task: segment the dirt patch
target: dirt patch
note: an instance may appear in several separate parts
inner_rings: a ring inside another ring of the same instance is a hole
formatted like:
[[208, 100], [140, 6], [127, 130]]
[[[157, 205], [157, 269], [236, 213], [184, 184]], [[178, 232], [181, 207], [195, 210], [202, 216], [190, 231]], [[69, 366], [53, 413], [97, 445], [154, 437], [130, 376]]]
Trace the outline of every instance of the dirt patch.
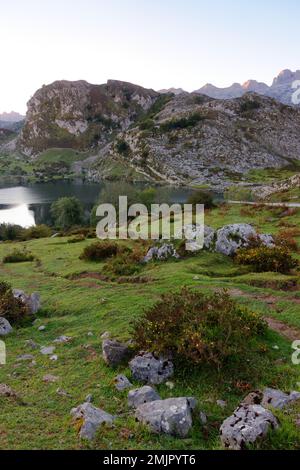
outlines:
[[83, 272], [81, 273], [69, 275], [68, 274], [67, 279], [72, 280], [87, 279], [85, 278], [92, 279], [96, 279], [104, 282], [108, 282], [109, 280], [110, 279], [106, 276], [100, 273], [94, 272]]
[[275, 290], [292, 291], [297, 291], [299, 288], [297, 280], [281, 280], [267, 281], [256, 279], [258, 280], [250, 280], [248, 284], [254, 287], [271, 289]]
[[300, 340], [300, 330], [298, 329], [287, 325], [281, 321], [270, 317], [265, 317], [266, 322], [267, 321], [269, 328], [275, 331], [286, 338], [291, 341]]

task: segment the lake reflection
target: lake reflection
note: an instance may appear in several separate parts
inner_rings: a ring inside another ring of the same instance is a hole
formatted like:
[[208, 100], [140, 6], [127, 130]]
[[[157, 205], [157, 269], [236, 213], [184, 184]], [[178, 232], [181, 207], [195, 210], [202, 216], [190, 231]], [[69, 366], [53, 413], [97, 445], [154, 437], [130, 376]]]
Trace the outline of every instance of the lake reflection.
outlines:
[[[118, 190], [118, 194], [126, 196], [129, 186], [141, 189], [146, 185], [139, 183], [135, 184], [131, 184], [124, 182], [104, 182], [98, 183], [84, 182], [81, 180], [73, 181], [62, 181], [47, 183], [38, 183], [25, 186], [19, 186], [0, 183], [0, 223], [4, 223], [16, 224], [26, 227], [42, 223], [51, 224], [50, 210], [51, 204], [60, 197], [65, 197], [74, 196], [80, 200], [88, 218], [88, 213], [99, 199], [102, 190], [105, 189], [106, 194]], [[186, 188], [165, 187], [157, 187], [157, 191], [159, 202], [185, 202], [192, 190]]]

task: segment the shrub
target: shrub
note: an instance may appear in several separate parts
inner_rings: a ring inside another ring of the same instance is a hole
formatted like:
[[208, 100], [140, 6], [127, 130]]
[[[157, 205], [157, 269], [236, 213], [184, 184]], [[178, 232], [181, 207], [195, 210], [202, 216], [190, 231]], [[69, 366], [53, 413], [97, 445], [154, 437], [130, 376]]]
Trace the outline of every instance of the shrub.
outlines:
[[161, 299], [138, 320], [134, 324], [134, 339], [138, 347], [143, 350], [147, 350], [157, 354], [172, 355], [175, 362], [189, 365], [194, 364], [209, 363], [219, 366], [230, 357], [241, 354], [249, 347], [248, 340], [264, 333], [266, 329], [266, 325], [259, 315], [237, 304], [226, 291], [213, 293], [208, 295], [185, 288], [179, 292], [164, 294]]
[[20, 237], [23, 230], [21, 226], [10, 224], [9, 224], [4, 223], [0, 224], [0, 240], [3, 241], [12, 241], [16, 240]]
[[80, 259], [90, 261], [102, 261], [106, 259], [117, 255], [120, 250], [117, 243], [108, 240], [106, 241], [99, 241], [85, 247], [81, 255], [80, 254]]
[[240, 109], [241, 113], [245, 113], [251, 111], [253, 111], [259, 109], [261, 105], [260, 104], [258, 101], [254, 100], [246, 100], [240, 105]]
[[202, 190], [197, 190], [190, 195], [187, 201], [188, 204], [194, 204], [192, 205], [200, 204], [204, 204], [205, 208], [206, 209], [210, 209], [215, 207], [213, 197], [209, 192]]
[[136, 274], [140, 271], [142, 266], [140, 262], [142, 257], [138, 251], [132, 251], [128, 250], [127, 252], [120, 253], [119, 255], [109, 261], [105, 266], [106, 272], [110, 273], [117, 276], [131, 276]]
[[269, 247], [263, 246], [251, 248], [243, 248], [239, 249], [236, 256], [236, 260], [239, 264], [252, 266], [256, 272], [279, 272], [285, 274], [290, 272], [290, 270], [298, 266], [298, 260], [293, 259], [288, 249], [282, 246]]
[[51, 228], [46, 225], [42, 224], [40, 225], [34, 226], [27, 228], [29, 229], [24, 229], [22, 236], [22, 240], [29, 240], [34, 239], [45, 238], [50, 237], [52, 233]]
[[83, 219], [83, 210], [82, 206], [80, 202], [77, 198], [73, 197], [62, 197], [53, 203], [51, 207], [51, 214], [55, 224], [55, 226], [61, 229], [67, 229], [75, 225], [79, 225]]
[[298, 250], [298, 244], [294, 237], [296, 237], [300, 236], [300, 229], [298, 228], [289, 228], [291, 229], [280, 230], [276, 236], [275, 237], [275, 242], [276, 244], [287, 248], [293, 251], [297, 252]]
[[34, 261], [35, 257], [32, 253], [25, 250], [22, 251], [17, 249], [14, 249], [14, 250], [3, 258], [3, 263], [10, 263], [29, 262]]
[[81, 242], [85, 240], [86, 239], [85, 235], [81, 234], [78, 234], [73, 237], [69, 239], [68, 238], [68, 243], [71, 244]]
[[187, 117], [184, 117], [167, 121], [161, 124], [160, 129], [163, 131], [168, 132], [172, 130], [176, 130], [183, 129], [191, 127], [193, 127], [198, 123], [204, 119], [199, 113], [194, 113]]
[[14, 297], [11, 286], [5, 282], [0, 282], [0, 317], [6, 318], [10, 323], [14, 324], [18, 324], [22, 323], [31, 318], [31, 315], [27, 306], [23, 304], [21, 300]]
[[121, 140], [118, 141], [116, 145], [116, 149], [119, 154], [124, 155], [128, 154], [130, 150], [130, 147], [126, 141], [121, 139]]

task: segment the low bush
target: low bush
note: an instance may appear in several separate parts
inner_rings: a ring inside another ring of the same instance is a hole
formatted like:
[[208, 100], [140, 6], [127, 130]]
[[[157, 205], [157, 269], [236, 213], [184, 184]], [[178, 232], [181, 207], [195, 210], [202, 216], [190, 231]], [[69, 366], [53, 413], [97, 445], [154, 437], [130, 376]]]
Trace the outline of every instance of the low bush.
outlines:
[[14, 250], [3, 258], [3, 263], [12, 263], [27, 262], [31, 262], [35, 260], [35, 256], [30, 252], [25, 250], [22, 251], [17, 249], [14, 249]]
[[161, 299], [140, 318], [133, 324], [133, 336], [138, 348], [158, 354], [171, 355], [178, 364], [187, 365], [207, 363], [219, 366], [232, 356], [241, 355], [249, 346], [249, 341], [266, 331], [266, 325], [259, 315], [241, 306], [225, 291], [206, 295], [201, 292], [197, 292], [184, 287], [180, 292], [164, 294]]
[[51, 236], [52, 232], [52, 230], [47, 225], [41, 224], [42, 225], [38, 225], [27, 228], [29, 229], [24, 229], [22, 235], [22, 240], [29, 240], [33, 239], [46, 238]]
[[71, 238], [69, 238], [67, 242], [70, 244], [81, 242], [85, 240], [86, 239], [85, 235], [81, 234], [78, 234]]
[[81, 255], [80, 254], [80, 259], [90, 261], [102, 261], [117, 255], [121, 249], [116, 242], [106, 240], [104, 241], [98, 241], [89, 245], [85, 247]]
[[172, 130], [176, 130], [185, 129], [191, 127], [193, 127], [205, 118], [199, 113], [194, 113], [186, 117], [184, 117], [167, 121], [161, 124], [160, 129], [165, 132], [168, 132]]
[[192, 193], [189, 197], [187, 201], [188, 204], [192, 204], [194, 205], [199, 204], [203, 204], [205, 207], [205, 209], [211, 209], [215, 207], [215, 205], [213, 197], [208, 191], [202, 190], [197, 190]]
[[290, 228], [286, 229], [283, 229], [279, 231], [275, 237], [275, 243], [280, 246], [286, 247], [292, 251], [297, 252], [298, 250], [298, 244], [294, 237], [299, 237], [300, 235], [300, 229], [298, 228]]
[[119, 254], [119, 255], [112, 259], [106, 264], [105, 269], [106, 272], [115, 276], [131, 276], [139, 273], [142, 267], [141, 262], [142, 256], [139, 251], [128, 251]]
[[294, 268], [298, 267], [298, 261], [293, 258], [290, 252], [286, 247], [282, 246], [269, 247], [263, 246], [258, 247], [242, 248], [238, 250], [235, 260], [239, 264], [252, 266], [256, 272], [277, 272], [285, 274], [289, 273]]
[[23, 304], [21, 300], [14, 297], [11, 286], [5, 282], [0, 282], [0, 316], [5, 318], [12, 324], [19, 324], [24, 323], [32, 317], [27, 306]]
[[21, 226], [11, 224], [3, 223], [1, 224], [0, 225], [0, 241], [14, 241], [20, 238], [23, 230]]

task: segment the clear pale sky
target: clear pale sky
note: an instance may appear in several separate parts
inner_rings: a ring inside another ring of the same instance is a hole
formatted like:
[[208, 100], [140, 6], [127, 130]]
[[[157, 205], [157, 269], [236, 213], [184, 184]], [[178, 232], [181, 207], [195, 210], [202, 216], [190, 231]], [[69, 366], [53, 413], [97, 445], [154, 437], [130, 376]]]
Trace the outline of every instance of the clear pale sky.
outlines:
[[234, 82], [243, 82], [251, 78], [270, 83], [275, 75], [284, 68], [300, 69], [300, 0], [106, 0], [0, 0], [0, 39], [1, 49], [0, 112], [13, 110], [25, 113], [27, 100], [42, 85], [61, 79], [73, 80], [84, 79], [92, 83], [104, 83], [110, 78], [124, 80], [154, 89], [181, 87], [191, 92], [208, 82], [225, 87]]

